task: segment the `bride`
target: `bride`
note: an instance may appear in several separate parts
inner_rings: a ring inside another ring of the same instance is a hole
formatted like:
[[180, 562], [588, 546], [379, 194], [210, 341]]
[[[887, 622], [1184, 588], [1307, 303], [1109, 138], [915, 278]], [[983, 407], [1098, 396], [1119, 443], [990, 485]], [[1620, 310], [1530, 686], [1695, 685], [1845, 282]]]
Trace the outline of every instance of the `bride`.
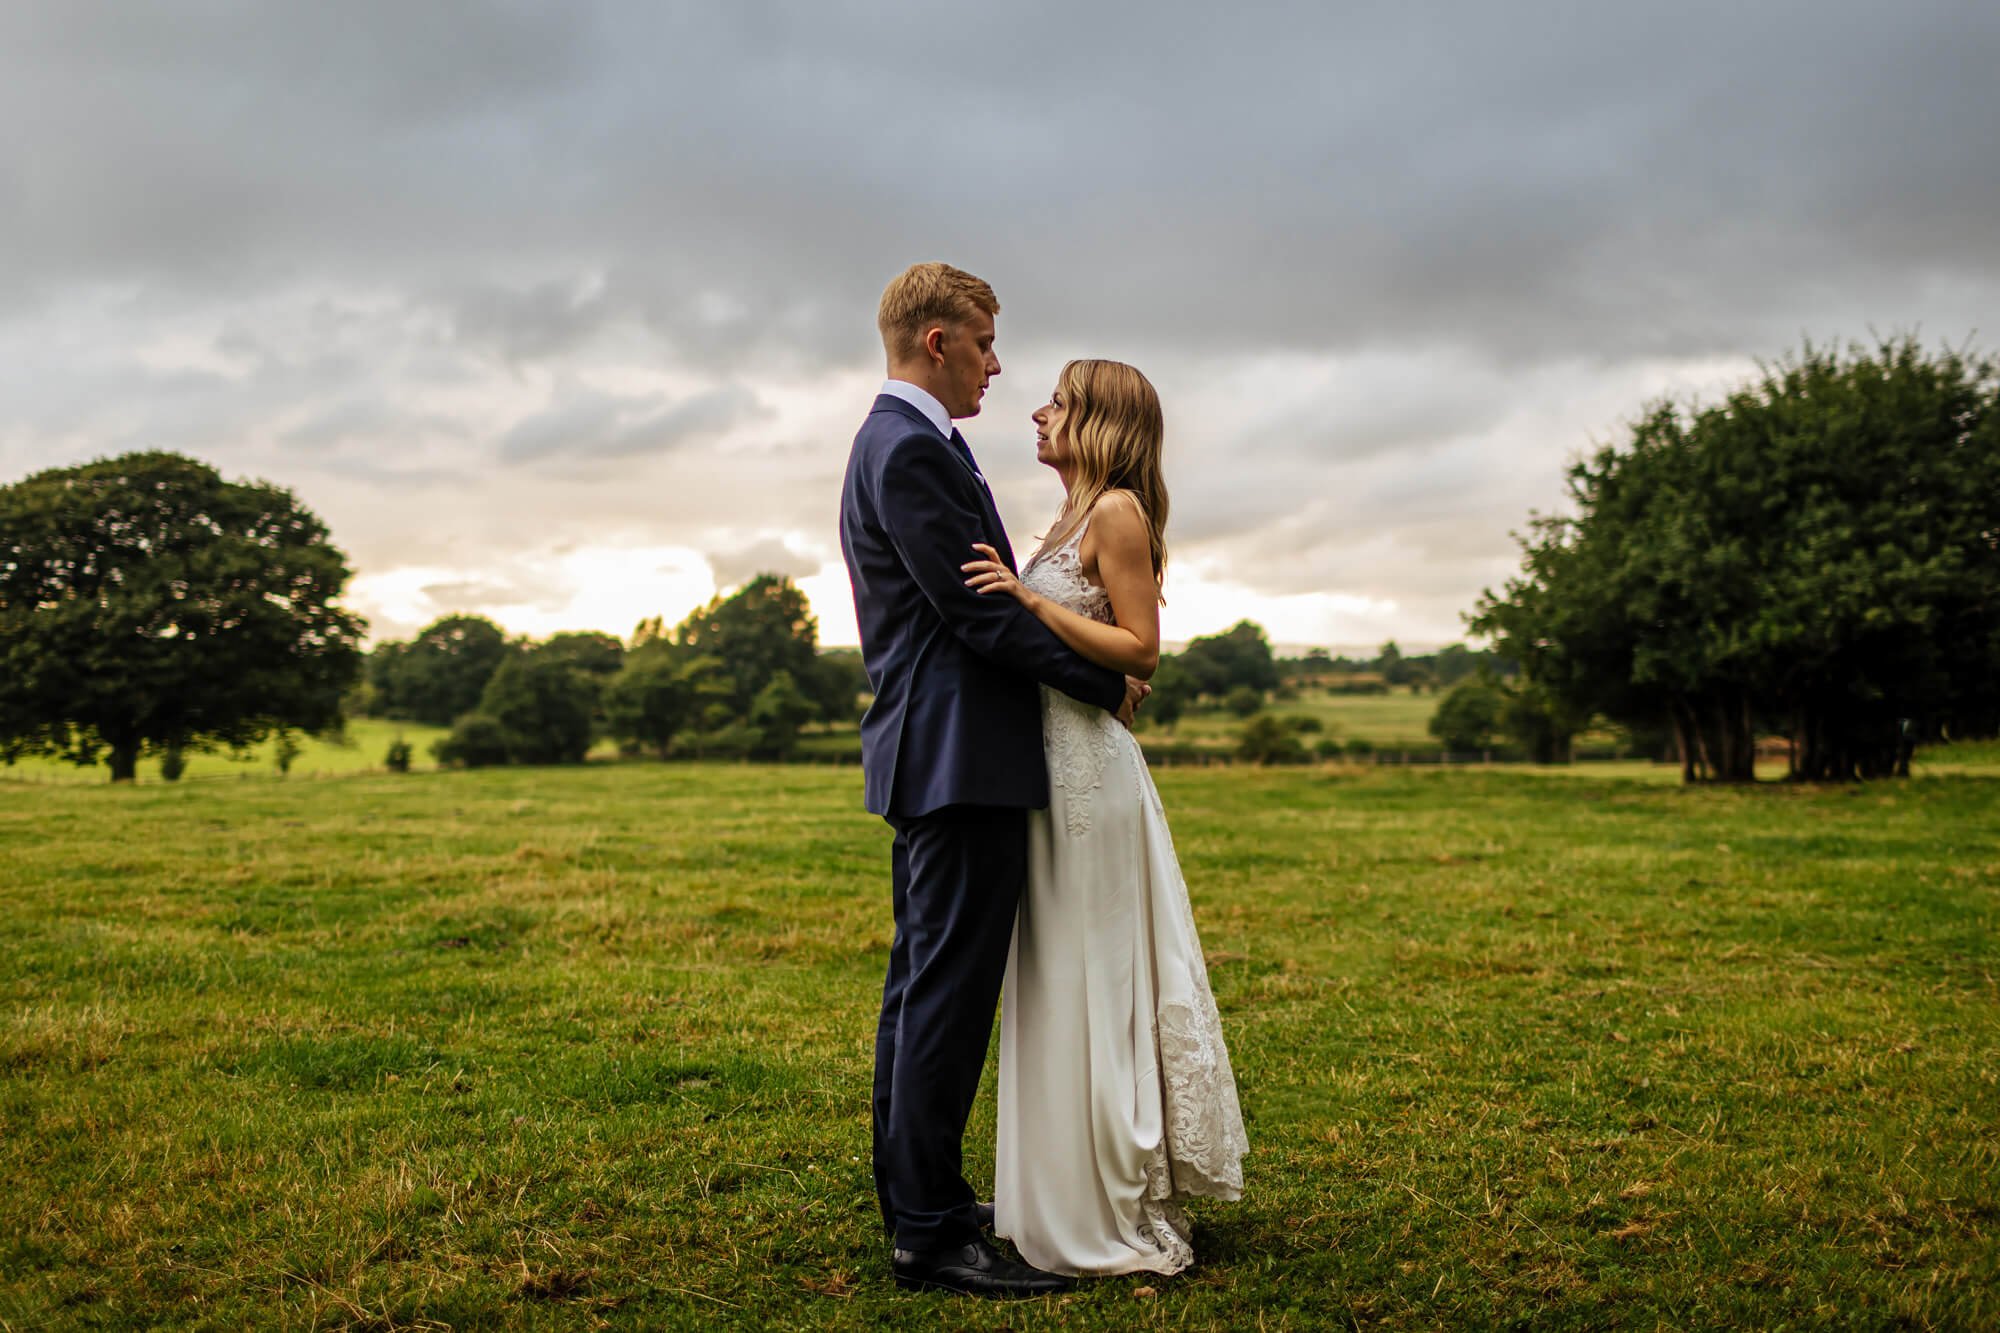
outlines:
[[[1051, 785], [1049, 809], [1030, 814], [1030, 878], [1019, 909], [1003, 990], [994, 1228], [1037, 1267], [1065, 1274], [1174, 1273], [1193, 1262], [1184, 1198], [1240, 1198], [1246, 1141], [1232, 1074], [1182, 878], [1157, 793], [1136, 740], [1110, 715], [1043, 687], [1042, 714]], [[1018, 579], [988, 545], [965, 568], [972, 588], [1014, 596], [1078, 654], [1103, 666], [1144, 679], [1157, 665], [1167, 497], [1160, 470], [1163, 416], [1155, 389], [1136, 368], [1116, 362], [1083, 359], [1065, 365], [1048, 403], [1035, 412], [1037, 459], [1060, 475], [1067, 495], [1050, 533]]]

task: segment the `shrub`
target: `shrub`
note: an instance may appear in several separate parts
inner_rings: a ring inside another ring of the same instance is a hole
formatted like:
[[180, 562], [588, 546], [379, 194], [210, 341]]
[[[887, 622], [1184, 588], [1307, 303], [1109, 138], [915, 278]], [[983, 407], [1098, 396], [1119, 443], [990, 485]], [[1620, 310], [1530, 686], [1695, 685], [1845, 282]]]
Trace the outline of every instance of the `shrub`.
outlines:
[[1376, 748], [1373, 742], [1364, 738], [1352, 738], [1346, 744], [1346, 750], [1349, 755], [1357, 757], [1363, 757], [1372, 756]]
[[178, 781], [185, 772], [186, 762], [184, 750], [178, 745], [167, 747], [161, 758], [160, 773], [162, 780], [169, 782]]
[[1506, 697], [1498, 687], [1483, 680], [1471, 679], [1461, 683], [1445, 696], [1428, 725], [1430, 733], [1439, 739], [1446, 750], [1460, 752], [1481, 751], [1492, 747], [1499, 729]]
[[1196, 765], [1203, 766], [1229, 762], [1232, 756], [1229, 751], [1189, 742], [1166, 741], [1142, 744], [1142, 751], [1149, 767], [1156, 768], [1171, 766]]
[[1262, 691], [1247, 685], [1242, 685], [1229, 690], [1224, 697], [1224, 706], [1237, 717], [1247, 719], [1263, 708], [1264, 698]]
[[388, 748], [385, 758], [386, 767], [392, 772], [405, 773], [409, 771], [412, 759], [412, 747], [399, 735]]
[[1320, 759], [1334, 759], [1339, 757], [1345, 752], [1345, 748], [1339, 740], [1331, 737], [1323, 737], [1315, 743], [1314, 752]]
[[433, 752], [440, 763], [473, 768], [507, 763], [509, 755], [508, 735], [501, 723], [490, 715], [476, 712], [461, 716], [454, 725], [450, 734], [433, 745]]
[[495, 719], [505, 737], [507, 758], [520, 764], [581, 763], [590, 747], [598, 698], [597, 680], [573, 668], [560, 651], [538, 650], [514, 655], [502, 663], [489, 679], [478, 711]]
[[1305, 763], [1308, 757], [1302, 744], [1293, 730], [1282, 721], [1267, 714], [1249, 719], [1240, 733], [1237, 754], [1242, 760], [1264, 765]]
[[696, 758], [709, 759], [747, 759], [758, 753], [766, 738], [761, 729], [747, 721], [731, 721], [694, 734], [683, 734], [676, 742], [677, 747]]
[[273, 761], [280, 775], [288, 774], [290, 768], [303, 749], [303, 745], [291, 730], [280, 728], [274, 746]]

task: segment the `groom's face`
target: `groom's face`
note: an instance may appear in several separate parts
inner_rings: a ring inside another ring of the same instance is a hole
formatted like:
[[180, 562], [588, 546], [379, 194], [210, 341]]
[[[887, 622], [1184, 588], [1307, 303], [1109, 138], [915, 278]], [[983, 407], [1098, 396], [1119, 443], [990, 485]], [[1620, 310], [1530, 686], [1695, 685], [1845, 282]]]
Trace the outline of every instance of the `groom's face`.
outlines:
[[942, 374], [947, 392], [938, 396], [953, 418], [977, 416], [989, 380], [1000, 373], [1001, 367], [994, 350], [995, 326], [993, 315], [976, 310], [971, 318], [943, 327], [938, 347], [943, 360]]

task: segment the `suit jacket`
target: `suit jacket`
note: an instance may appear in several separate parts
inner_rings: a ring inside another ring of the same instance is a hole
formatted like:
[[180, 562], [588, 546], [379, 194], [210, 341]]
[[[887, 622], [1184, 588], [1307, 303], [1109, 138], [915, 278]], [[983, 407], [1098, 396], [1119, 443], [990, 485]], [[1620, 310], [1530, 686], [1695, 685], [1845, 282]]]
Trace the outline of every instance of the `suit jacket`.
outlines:
[[917, 408], [891, 395], [880, 395], [855, 437], [843, 485], [840, 528], [843, 553], [852, 583], [863, 656], [874, 699], [861, 723], [866, 808], [874, 814], [916, 816], [953, 804], [1039, 808], [1049, 801], [1038, 682], [1114, 712], [1124, 699], [1124, 678], [1075, 654], [1013, 598], [966, 588], [960, 565], [977, 557], [971, 543], [984, 540], [1012, 567], [1015, 559], [989, 492], [961, 438], [945, 441]]

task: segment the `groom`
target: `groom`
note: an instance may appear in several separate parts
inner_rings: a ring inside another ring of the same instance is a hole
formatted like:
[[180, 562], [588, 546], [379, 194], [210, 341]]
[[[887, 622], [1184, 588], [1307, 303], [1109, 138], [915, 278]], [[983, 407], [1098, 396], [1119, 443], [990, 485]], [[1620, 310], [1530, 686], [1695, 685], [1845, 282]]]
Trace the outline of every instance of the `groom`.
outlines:
[[1026, 811], [1048, 804], [1038, 681], [1129, 720], [1146, 687], [1076, 656], [1012, 598], [985, 597], [966, 587], [960, 569], [976, 540], [992, 544], [1011, 568], [1015, 561], [987, 485], [952, 418], [972, 417], [999, 364], [993, 350], [998, 303], [988, 283], [947, 264], [915, 264], [887, 285], [877, 314], [889, 375], [853, 443], [843, 489], [840, 530], [873, 701], [861, 724], [866, 807], [893, 827], [892, 873], [895, 928], [877, 1033], [873, 1103], [875, 1181], [885, 1222], [895, 1235], [893, 1266], [898, 1285], [999, 1297], [1066, 1290], [1072, 1280], [1002, 1258], [980, 1234], [991, 1219], [962, 1175], [962, 1137], [985, 1060], [1019, 896], [1027, 874]]

